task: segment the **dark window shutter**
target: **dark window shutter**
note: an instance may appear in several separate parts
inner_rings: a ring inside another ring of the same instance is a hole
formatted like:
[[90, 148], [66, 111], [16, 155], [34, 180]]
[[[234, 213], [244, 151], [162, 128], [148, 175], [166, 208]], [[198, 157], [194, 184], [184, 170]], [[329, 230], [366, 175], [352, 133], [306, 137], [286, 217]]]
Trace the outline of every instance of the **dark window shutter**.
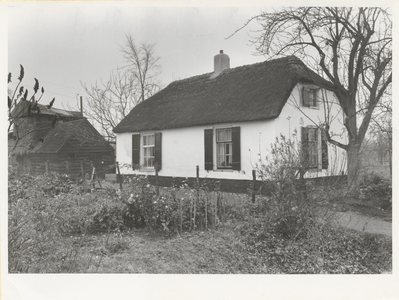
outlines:
[[241, 149], [240, 142], [240, 127], [233, 127], [232, 130], [232, 169], [235, 170], [241, 170], [241, 156], [240, 147]]
[[305, 88], [304, 86], [302, 89], [302, 104], [305, 106], [309, 106], [309, 97], [308, 93]]
[[322, 169], [328, 169], [329, 162], [328, 161], [328, 147], [326, 134], [325, 129], [321, 129], [321, 137], [322, 159]]
[[301, 127], [301, 141], [302, 159], [303, 166], [306, 170], [308, 168], [309, 164], [309, 154], [308, 135], [308, 128], [305, 127]]
[[312, 103], [313, 107], [317, 107], [317, 91], [319, 90], [315, 89], [313, 90], [312, 91], [312, 95], [313, 99]]
[[155, 135], [155, 163], [159, 164], [158, 165], [158, 170], [161, 170], [162, 162], [162, 156], [161, 152], [162, 148], [162, 133], [160, 132], [156, 132]]
[[204, 136], [205, 164], [205, 170], [213, 170], [213, 129], [205, 129], [204, 132]]
[[140, 165], [140, 134], [135, 134], [133, 135], [132, 136], [132, 165], [133, 169], [134, 169]]

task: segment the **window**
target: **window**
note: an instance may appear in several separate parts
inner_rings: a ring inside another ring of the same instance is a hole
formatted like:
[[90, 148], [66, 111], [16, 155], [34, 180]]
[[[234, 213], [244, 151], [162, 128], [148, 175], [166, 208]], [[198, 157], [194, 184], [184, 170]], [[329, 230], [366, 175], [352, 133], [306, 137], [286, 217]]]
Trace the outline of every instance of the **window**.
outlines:
[[159, 131], [151, 134], [136, 134], [132, 135], [132, 169], [140, 169], [140, 166], [151, 169], [155, 167], [156, 163], [159, 171], [161, 169], [162, 159], [161, 149], [162, 135]]
[[229, 129], [220, 129], [216, 130], [216, 143], [217, 151], [216, 149], [217, 155], [217, 167], [220, 168], [232, 168], [232, 132], [231, 128]]
[[310, 87], [303, 87], [302, 92], [302, 102], [304, 106], [308, 107], [317, 108], [317, 96], [318, 88]]
[[143, 166], [146, 168], [152, 168], [154, 167], [155, 155], [155, 138], [154, 134], [150, 135], [143, 135]]
[[301, 133], [302, 147], [304, 162], [307, 168], [312, 169], [328, 169], [328, 149], [326, 137], [325, 132], [322, 128], [312, 127], [301, 127]]
[[205, 129], [204, 134], [205, 158], [205, 170], [214, 170], [214, 161], [216, 161], [216, 169], [224, 169], [241, 170], [240, 153], [240, 127], [229, 127], [231, 128], [215, 129]]

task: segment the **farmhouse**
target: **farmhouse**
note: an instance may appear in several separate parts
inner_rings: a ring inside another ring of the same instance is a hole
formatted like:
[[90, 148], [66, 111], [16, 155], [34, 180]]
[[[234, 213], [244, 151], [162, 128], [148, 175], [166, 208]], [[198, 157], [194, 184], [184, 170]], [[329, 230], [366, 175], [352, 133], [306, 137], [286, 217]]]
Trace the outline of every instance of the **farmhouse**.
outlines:
[[254, 167], [259, 161], [269, 155], [270, 146], [280, 135], [297, 140], [299, 145], [306, 145], [309, 169], [305, 176], [315, 177], [339, 174], [346, 170], [346, 155], [340, 149], [326, 142], [323, 128], [327, 122], [335, 139], [344, 143], [344, 115], [335, 95], [329, 88], [331, 84], [312, 71], [300, 60], [294, 56], [285, 57], [260, 63], [230, 68], [230, 58], [222, 51], [214, 57], [214, 71], [209, 73], [173, 82], [159, 92], [137, 106], [114, 128], [117, 138], [117, 160], [121, 166], [121, 174], [139, 174], [154, 175], [156, 164], [162, 177], [195, 177], [197, 165], [200, 178], [205, 178], [240, 180], [251, 180]]
[[9, 135], [9, 163], [18, 174], [30, 173], [36, 175], [52, 172], [64, 173], [74, 176], [79, 176], [83, 173], [90, 173], [94, 168], [99, 177], [104, 177], [107, 167], [114, 164], [115, 157], [113, 148], [88, 121], [79, 111], [70, 111], [49, 107], [38, 103], [34, 110], [30, 101], [21, 100], [12, 113], [16, 121], [13, 133]]

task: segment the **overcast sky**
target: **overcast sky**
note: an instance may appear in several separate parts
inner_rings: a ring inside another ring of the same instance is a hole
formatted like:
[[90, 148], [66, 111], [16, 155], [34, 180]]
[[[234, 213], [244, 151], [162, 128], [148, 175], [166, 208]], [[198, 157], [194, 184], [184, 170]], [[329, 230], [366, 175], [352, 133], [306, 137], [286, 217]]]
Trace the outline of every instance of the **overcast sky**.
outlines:
[[254, 56], [255, 47], [250, 45], [250, 30], [259, 29], [259, 25], [255, 23], [227, 40], [226, 38], [253, 16], [259, 13], [266, 5], [266, 1], [252, 1], [248, 2], [230, 2], [234, 6], [222, 6], [220, 2], [204, 2], [209, 5], [193, 7], [181, 3], [173, 5], [157, 2], [101, 3], [47, 2], [33, 3], [15, 2], [9, 3], [8, 18], [8, 71], [12, 72], [15, 83], [19, 73], [19, 63], [25, 67], [24, 86], [31, 88], [36, 77], [46, 92], [40, 103], [47, 104], [53, 97], [57, 98], [54, 107], [77, 107], [77, 95], [86, 96], [80, 82], [90, 85], [109, 78], [110, 72], [125, 64], [119, 47], [126, 42], [126, 34], [131, 34], [136, 41], [156, 43], [155, 54], [161, 58], [162, 73], [159, 78], [164, 87], [172, 81], [213, 71], [213, 56], [222, 50], [230, 56], [230, 67], [234, 67], [266, 60], [263, 56]]

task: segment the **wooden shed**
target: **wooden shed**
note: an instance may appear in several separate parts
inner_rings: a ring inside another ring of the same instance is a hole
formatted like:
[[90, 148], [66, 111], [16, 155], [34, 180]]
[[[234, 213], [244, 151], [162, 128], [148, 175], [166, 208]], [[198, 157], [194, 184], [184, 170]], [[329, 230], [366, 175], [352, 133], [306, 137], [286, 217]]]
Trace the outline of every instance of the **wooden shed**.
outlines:
[[114, 167], [115, 160], [114, 149], [85, 118], [76, 120], [67, 122], [57, 122], [56, 126], [47, 133], [43, 138], [29, 153], [32, 174], [37, 175], [52, 171], [60, 173], [65, 173], [74, 176], [81, 176], [82, 172], [91, 174], [95, 167], [95, 173], [98, 178], [105, 178], [105, 173], [109, 173]]

